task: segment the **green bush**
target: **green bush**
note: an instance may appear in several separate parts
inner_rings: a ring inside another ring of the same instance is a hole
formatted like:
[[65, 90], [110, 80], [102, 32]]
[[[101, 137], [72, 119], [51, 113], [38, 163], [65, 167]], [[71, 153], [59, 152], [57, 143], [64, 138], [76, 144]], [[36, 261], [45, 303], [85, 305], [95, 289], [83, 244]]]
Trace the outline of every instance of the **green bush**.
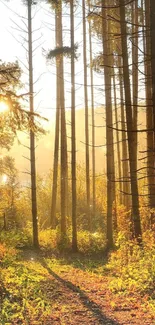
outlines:
[[7, 231], [2, 231], [0, 234], [0, 243], [5, 243], [7, 247], [15, 247], [19, 248], [24, 246], [28, 246], [32, 245], [32, 237], [31, 232], [32, 232], [29, 227], [24, 230], [15, 230], [15, 229]]
[[[71, 229], [67, 232], [67, 236], [63, 238], [61, 236], [60, 231], [58, 228], [55, 230], [48, 229], [46, 230], [41, 230], [39, 234], [39, 236], [40, 246], [48, 250], [49, 249], [61, 251], [71, 249]], [[77, 235], [78, 239], [78, 248], [80, 252], [85, 253], [93, 253], [97, 252], [102, 251], [105, 249], [106, 243], [105, 237], [102, 233], [96, 232], [91, 234], [87, 231], [79, 231]]]
[[98, 232], [92, 233], [91, 234], [87, 231], [79, 231], [78, 234], [78, 243], [79, 251], [83, 252], [84, 253], [93, 253], [97, 252], [102, 251], [105, 249], [106, 244], [105, 235], [102, 235], [104, 234]]
[[[49, 306], [46, 298], [41, 289], [41, 284], [44, 280], [44, 275], [42, 270], [38, 271], [39, 267], [38, 263], [34, 265], [34, 270], [30, 268], [30, 265], [22, 265], [17, 263], [16, 266], [10, 266], [6, 268], [1, 269], [1, 281], [0, 281], [3, 294], [1, 298], [0, 315], [0, 324], [16, 324], [17, 319], [19, 324], [32, 324], [39, 319], [43, 321], [47, 314], [49, 310]], [[37, 268], [37, 272], [35, 271]]]
[[144, 241], [144, 247], [140, 247], [135, 241], [126, 241], [122, 234], [118, 234], [118, 240], [117, 244], [119, 245], [118, 250], [112, 253], [108, 264], [107, 268], [113, 272], [114, 278], [110, 283], [110, 287], [112, 291], [125, 291], [123, 290], [133, 291], [137, 290], [142, 293], [144, 293], [148, 290], [153, 290], [155, 281], [155, 244], [149, 247]]

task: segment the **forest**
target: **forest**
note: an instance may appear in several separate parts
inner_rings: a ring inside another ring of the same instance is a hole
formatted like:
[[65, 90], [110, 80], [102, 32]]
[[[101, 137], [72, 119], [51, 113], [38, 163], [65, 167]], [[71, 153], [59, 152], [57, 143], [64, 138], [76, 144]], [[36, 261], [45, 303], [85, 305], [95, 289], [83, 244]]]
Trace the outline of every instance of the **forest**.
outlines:
[[0, 5], [1, 18], [0, 27], [1, 48], [0, 63], [0, 325], [76, 325], [81, 324], [104, 325], [155, 325], [155, 40], [155, 0], [1, 0]]

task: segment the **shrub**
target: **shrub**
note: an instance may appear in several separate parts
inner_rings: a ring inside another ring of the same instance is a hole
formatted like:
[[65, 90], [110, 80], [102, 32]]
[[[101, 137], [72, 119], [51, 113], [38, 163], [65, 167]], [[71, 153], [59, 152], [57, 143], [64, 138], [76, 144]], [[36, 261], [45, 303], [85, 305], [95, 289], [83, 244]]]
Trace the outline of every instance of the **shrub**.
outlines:
[[[63, 239], [61, 236], [60, 231], [58, 228], [55, 230], [50, 230], [52, 229], [45, 230], [41, 230], [39, 234], [39, 236], [40, 246], [46, 249], [47, 250], [62, 251], [66, 250], [71, 249], [71, 228], [67, 233], [67, 234]], [[78, 237], [78, 247], [80, 252], [87, 253], [93, 253], [99, 251], [103, 251], [106, 245], [106, 242], [105, 237], [102, 233], [96, 232], [91, 234], [87, 231], [79, 231], [77, 235]]]
[[1, 232], [0, 241], [1, 243], [6, 245], [8, 247], [19, 247], [28, 246], [32, 244], [32, 238], [30, 228], [26, 228], [24, 231], [20, 230], [18, 230], [18, 231], [14, 229], [9, 231], [3, 231]]
[[102, 233], [96, 232], [91, 234], [87, 231], [79, 231], [78, 234], [78, 246], [80, 251], [86, 253], [94, 253], [98, 251], [102, 251], [104, 250], [106, 246], [106, 242], [105, 237]]
[[41, 284], [44, 280], [44, 275], [42, 269], [38, 273], [39, 264], [35, 265], [35, 270], [37, 267], [37, 272], [26, 265], [25, 266], [17, 263], [16, 266], [10, 266], [6, 268], [1, 270], [1, 285], [3, 289], [3, 296], [1, 297], [0, 316], [0, 324], [16, 324], [17, 320], [19, 324], [36, 324], [39, 318], [41, 324], [44, 320], [44, 319], [48, 313], [49, 307], [47, 300], [41, 288]]
[[[121, 233], [118, 237], [119, 241], [119, 245], [118, 250], [112, 253], [107, 267], [112, 271], [115, 276], [113, 280], [111, 281], [110, 286], [111, 290], [116, 291], [128, 290], [129, 291], [137, 290], [142, 293], [144, 293], [154, 288], [155, 278], [155, 244], [152, 243], [152, 245], [150, 248], [146, 243], [146, 238], [144, 242], [144, 247], [139, 247], [135, 241], [126, 241]], [[149, 237], [150, 239], [151, 233]]]

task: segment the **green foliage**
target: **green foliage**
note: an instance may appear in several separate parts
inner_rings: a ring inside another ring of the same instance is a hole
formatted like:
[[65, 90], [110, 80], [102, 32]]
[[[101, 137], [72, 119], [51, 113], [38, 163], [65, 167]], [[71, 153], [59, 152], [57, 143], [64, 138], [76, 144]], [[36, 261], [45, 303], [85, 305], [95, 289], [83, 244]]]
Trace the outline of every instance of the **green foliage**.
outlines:
[[[0, 177], [1, 181], [0, 188], [0, 216], [3, 217], [5, 212], [6, 222], [6, 228], [12, 226], [15, 222], [16, 224], [16, 214], [15, 203], [19, 196], [18, 179], [18, 174], [17, 170], [15, 166], [15, 162], [13, 158], [9, 156], [5, 156], [2, 158], [0, 158]], [[3, 179], [4, 176], [4, 181]]]
[[[29, 248], [30, 243], [29, 234], [30, 232], [28, 228], [25, 233], [7, 232], [1, 232], [0, 253], [0, 298], [1, 302], [0, 311], [0, 324], [16, 324], [16, 323], [25, 325], [30, 324], [34, 325], [38, 324], [38, 320], [43, 324], [48, 323], [52, 313], [58, 305], [60, 306], [59, 313], [60, 318], [64, 307], [64, 302], [58, 300], [52, 301], [53, 295], [59, 297], [57, 292], [59, 284], [59, 280], [55, 282], [53, 276], [51, 282], [51, 274], [60, 277], [60, 281], [66, 278], [66, 283], [80, 291], [82, 286], [89, 294], [98, 291], [111, 293], [110, 305], [113, 311], [118, 307], [118, 299], [123, 299], [123, 305], [126, 306], [127, 302], [132, 300], [136, 305], [137, 292], [144, 296], [142, 309], [148, 311], [148, 307], [153, 315], [155, 307], [153, 291], [155, 276], [155, 248], [154, 237], [152, 233], [148, 233], [144, 234], [144, 251], [133, 241], [127, 241], [124, 233], [118, 233], [117, 250], [111, 254], [108, 264], [102, 250], [105, 246], [105, 240], [103, 235], [99, 233], [89, 234], [87, 231], [78, 233], [80, 252], [77, 254], [62, 252], [62, 245], [60, 248], [60, 240], [61, 238], [59, 230], [42, 230], [40, 234], [41, 252], [36, 252]], [[69, 232], [67, 239], [67, 248], [71, 249], [71, 232]], [[22, 247], [22, 256], [19, 250], [13, 247]], [[78, 281], [81, 276], [82, 283]], [[66, 242], [62, 243], [66, 247]]]
[[13, 62], [2, 62], [0, 59], [0, 91], [1, 89], [0, 96], [0, 100], [4, 99], [4, 97], [6, 98], [8, 93], [14, 91], [15, 91], [20, 87], [22, 87], [22, 85], [20, 81], [21, 73], [22, 72], [17, 61], [12, 63]]
[[61, 7], [62, 7], [62, 3], [69, 4], [70, 2], [70, 0], [47, 0], [47, 1], [51, 6], [52, 10], [57, 10], [57, 12], [62, 10]]
[[0, 245], [0, 264], [4, 267], [5, 265], [5, 267], [9, 265], [15, 261], [16, 259], [17, 252], [15, 248], [9, 247], [5, 246], [7, 245], [1, 244]]
[[[47, 174], [42, 176], [40, 175], [37, 176], [37, 194], [38, 212], [39, 226], [41, 230], [46, 229], [50, 227], [51, 200], [52, 171], [50, 170]], [[78, 231], [83, 231], [88, 230], [88, 218], [86, 213], [87, 209], [86, 203], [85, 174], [84, 165], [78, 165], [77, 168], [77, 223]], [[96, 178], [96, 215], [92, 219], [93, 232], [103, 232], [105, 228], [106, 196], [102, 197], [105, 190], [106, 183], [105, 178]], [[19, 192], [18, 198], [15, 202], [17, 224], [23, 227], [25, 227], [28, 222], [31, 222], [31, 198], [30, 189], [26, 188], [22, 188]], [[70, 229], [72, 224], [71, 217], [71, 184], [69, 181], [68, 188], [68, 209], [67, 224], [67, 228]], [[60, 192], [58, 188], [57, 202], [56, 211], [56, 226], [60, 226]], [[58, 185], [60, 181], [60, 169], [58, 172]], [[70, 178], [70, 168], [68, 171]], [[91, 211], [92, 214], [92, 208]]]
[[[43, 293], [41, 289], [41, 283], [44, 281], [45, 273], [37, 263], [35, 263], [35, 266], [31, 267], [31, 263], [22, 264], [16, 263], [15, 266], [9, 266], [1, 270], [1, 285], [3, 288], [3, 295], [1, 305], [0, 320], [1, 324], [11, 323], [12, 324], [18, 320], [18, 324], [34, 324], [38, 319], [42, 322], [48, 314], [49, 310], [49, 305], [46, 298]], [[38, 271], [36, 273], [36, 267]]]
[[104, 251], [106, 246], [106, 242], [105, 235], [101, 233], [97, 232], [91, 234], [87, 231], [79, 231], [78, 234], [78, 245], [79, 251], [83, 252], [84, 253], [93, 253], [102, 252]]
[[131, 292], [137, 291], [144, 293], [149, 290], [154, 290], [155, 276], [155, 242], [149, 245], [144, 244], [143, 250], [135, 241], [126, 241], [126, 239], [122, 233], [120, 233], [117, 240], [118, 250], [112, 253], [110, 259], [108, 266], [108, 269], [112, 271], [114, 278], [110, 283], [110, 287], [112, 291], [118, 292], [127, 290]]
[[[64, 238], [62, 240], [61, 234], [59, 228], [55, 229], [57, 230], [46, 229], [48, 230], [41, 230], [39, 234], [39, 236], [40, 246], [44, 248], [46, 250], [51, 250], [57, 252], [68, 250], [71, 250], [71, 228], [69, 232], [68, 230], [68, 235]], [[91, 234], [87, 231], [79, 231], [78, 234], [78, 247], [80, 252], [83, 253], [90, 254], [99, 252], [104, 251], [106, 244], [105, 236], [101, 233], [97, 232]]]
[[73, 54], [75, 59], [78, 59], [77, 48], [78, 50], [78, 46], [76, 43], [73, 48], [68, 46], [58, 47], [57, 47], [54, 49], [49, 51], [46, 57], [48, 61], [49, 60], [57, 58], [55, 59], [59, 60], [62, 56], [67, 57], [67, 58], [72, 56]]
[[93, 59], [92, 66], [95, 72], [100, 73], [104, 74], [103, 73], [104, 63], [103, 53], [101, 53]]
[[22, 72], [17, 62], [13, 63], [5, 63], [0, 62], [0, 102], [4, 102], [8, 106], [8, 110], [4, 113], [1, 112], [0, 125], [0, 148], [5, 148], [9, 149], [13, 145], [14, 139], [17, 134], [17, 131], [21, 131], [27, 129], [32, 129], [34, 132], [45, 133], [38, 120], [40, 118], [39, 114], [34, 114], [24, 109], [24, 101], [26, 94], [16, 94], [22, 86], [20, 79]]
[[15, 159], [9, 156], [4, 156], [6, 157], [0, 158], [0, 174], [4, 174], [8, 176], [9, 180], [8, 181], [12, 183], [14, 182], [17, 174], [17, 169], [15, 167]]
[[[16, 106], [16, 104], [18, 105], [16, 100], [14, 100], [12, 95], [17, 89], [17, 88], [21, 87], [20, 78], [21, 74], [21, 70], [17, 62], [13, 63], [4, 63], [0, 62], [0, 101], [5, 102], [8, 107], [11, 100], [13, 104], [12, 107]], [[7, 118], [9, 114], [1, 113], [0, 125], [0, 147], [9, 149], [12, 146], [15, 134], [14, 131], [15, 126], [13, 125], [11, 120]]]
[[39, 233], [39, 238], [40, 246], [47, 250], [56, 250], [57, 246], [57, 244], [60, 238], [60, 234], [55, 230], [49, 229], [45, 230], [41, 230]]
[[0, 243], [5, 245], [8, 248], [16, 248], [23, 247], [27, 246], [28, 247], [32, 245], [31, 232], [28, 228], [23, 231], [18, 230], [18, 231], [15, 229], [8, 231], [1, 231], [0, 234]]
[[18, 199], [16, 201], [15, 199], [16, 219], [16, 223], [18, 227], [26, 228], [29, 224], [32, 226], [31, 218], [32, 220], [31, 213], [31, 209], [30, 194], [30, 190], [28, 189], [22, 189], [19, 193]]
[[0, 308], [0, 324], [16, 324], [17, 320], [19, 324], [36, 324], [39, 318], [42, 323], [49, 312], [49, 304], [42, 289], [47, 272], [38, 262], [36, 262], [32, 251], [31, 255], [27, 255], [27, 261], [22, 261], [21, 258], [19, 263], [19, 251], [14, 247], [28, 247], [31, 243], [28, 233], [11, 231], [9, 232], [1, 232], [0, 237], [0, 299], [1, 303]]

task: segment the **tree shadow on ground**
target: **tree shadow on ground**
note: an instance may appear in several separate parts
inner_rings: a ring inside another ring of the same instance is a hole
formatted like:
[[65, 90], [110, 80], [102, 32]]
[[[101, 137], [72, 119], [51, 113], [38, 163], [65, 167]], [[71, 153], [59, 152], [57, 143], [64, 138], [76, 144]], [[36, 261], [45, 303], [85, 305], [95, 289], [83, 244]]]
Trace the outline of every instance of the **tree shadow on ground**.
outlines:
[[60, 277], [58, 274], [51, 270], [51, 268], [47, 265], [46, 261], [42, 258], [39, 259], [39, 260], [41, 264], [49, 273], [55, 279], [60, 283], [73, 292], [79, 294], [78, 296], [83, 305], [89, 310], [96, 319], [98, 322], [98, 324], [111, 325], [121, 325], [118, 322], [107, 317], [102, 311], [99, 305], [97, 304], [86, 295], [85, 291], [81, 290], [78, 286], [75, 285], [71, 282]]

